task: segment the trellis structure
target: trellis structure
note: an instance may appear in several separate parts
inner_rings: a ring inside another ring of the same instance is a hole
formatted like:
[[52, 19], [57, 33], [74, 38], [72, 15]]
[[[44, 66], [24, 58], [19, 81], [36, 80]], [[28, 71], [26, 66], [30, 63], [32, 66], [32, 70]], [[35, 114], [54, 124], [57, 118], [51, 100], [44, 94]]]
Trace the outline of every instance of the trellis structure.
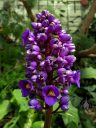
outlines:
[[80, 4], [80, 0], [38, 0], [36, 8], [39, 10], [37, 11], [40, 11], [44, 9], [48, 9], [49, 10], [53, 13], [61, 20], [62, 24], [66, 30], [71, 32], [75, 32], [80, 25], [83, 18], [84, 18], [90, 7], [91, 6], [85, 7], [87, 8], [81, 6], [83, 5]]
[[[81, 6], [83, 5], [80, 4], [80, 0], [34, 0], [35, 3], [36, 1], [36, 5], [33, 9], [33, 13], [39, 13], [37, 12], [41, 11], [45, 9], [48, 9], [51, 13], [55, 14], [57, 18], [59, 18], [61, 22], [63, 27], [68, 31], [72, 33], [76, 31], [79, 27], [81, 23], [83, 18], [84, 18], [88, 11], [90, 7], [90, 6], [85, 7], [87, 8]], [[26, 11], [25, 9], [21, 7], [22, 8], [16, 8], [16, 12], [17, 10], [19, 14], [20, 12], [22, 15], [22, 13], [26, 15]], [[22, 3], [21, 2], [17, 0], [15, 1], [17, 2], [13, 2], [17, 5]], [[0, 1], [0, 8], [2, 8], [2, 5], [3, 1], [4, 0]]]

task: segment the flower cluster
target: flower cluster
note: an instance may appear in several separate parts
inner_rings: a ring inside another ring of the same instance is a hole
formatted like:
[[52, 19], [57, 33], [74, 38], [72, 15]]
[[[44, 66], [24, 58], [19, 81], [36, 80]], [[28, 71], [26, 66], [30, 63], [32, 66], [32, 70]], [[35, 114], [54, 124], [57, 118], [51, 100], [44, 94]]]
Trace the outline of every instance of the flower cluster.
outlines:
[[41, 110], [42, 108], [46, 108], [45, 106], [49, 107], [54, 105], [57, 101], [58, 102], [62, 110], [65, 111], [68, 109], [69, 105], [69, 95], [68, 91], [69, 87], [73, 84], [76, 84], [79, 88], [80, 86], [80, 82], [79, 84], [80, 76], [80, 72], [78, 71], [72, 71], [71, 68], [76, 59], [76, 57], [71, 54], [75, 51], [75, 47], [72, 41], [72, 37], [68, 34], [67, 34], [65, 30], [62, 30], [61, 22], [57, 19], [51, 14], [46, 10], [45, 10], [40, 13], [36, 15], [37, 19], [37, 22], [33, 22], [32, 25], [32, 31], [28, 29], [23, 32], [22, 37], [22, 44], [24, 47], [26, 51], [26, 74], [27, 80], [20, 80], [19, 85], [20, 88], [24, 97], [29, 96], [30, 100], [29, 99], [29, 104], [30, 108], [34, 108], [36, 110]]

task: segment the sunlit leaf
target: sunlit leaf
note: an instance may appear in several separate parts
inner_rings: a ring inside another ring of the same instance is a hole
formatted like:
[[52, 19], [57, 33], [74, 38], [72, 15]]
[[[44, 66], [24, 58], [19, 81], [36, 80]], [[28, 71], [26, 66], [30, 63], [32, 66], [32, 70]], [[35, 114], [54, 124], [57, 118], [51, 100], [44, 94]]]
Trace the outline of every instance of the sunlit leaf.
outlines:
[[8, 106], [9, 108], [9, 101], [7, 100], [2, 101], [4, 102], [0, 102], [0, 121], [9, 111]]
[[27, 111], [29, 109], [28, 104], [28, 100], [27, 102], [26, 98], [22, 97], [21, 90], [19, 89], [15, 89], [13, 92], [13, 96], [17, 103], [20, 107], [20, 111], [19, 109], [20, 113], [22, 111]]
[[32, 128], [43, 128], [44, 124], [44, 122], [42, 121], [38, 121], [34, 123], [33, 124]]

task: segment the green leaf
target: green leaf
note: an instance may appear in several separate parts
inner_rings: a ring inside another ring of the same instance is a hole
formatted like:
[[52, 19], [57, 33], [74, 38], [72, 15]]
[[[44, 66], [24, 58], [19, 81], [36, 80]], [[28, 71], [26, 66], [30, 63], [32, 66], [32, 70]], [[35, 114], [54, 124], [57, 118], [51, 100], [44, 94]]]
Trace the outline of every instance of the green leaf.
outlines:
[[76, 107], [80, 105], [82, 98], [75, 94], [72, 96], [70, 96], [70, 99], [74, 107]]
[[9, 111], [8, 106], [9, 108], [9, 101], [8, 100], [4, 100], [4, 101], [0, 103], [0, 121]]
[[96, 92], [90, 92], [90, 93], [93, 97], [95, 100], [96, 102]]
[[84, 128], [95, 128], [95, 127], [91, 120], [89, 119], [88, 119], [83, 122], [84, 124]]
[[38, 121], [34, 123], [33, 124], [32, 128], [43, 128], [44, 126], [44, 121]]
[[83, 87], [90, 92], [92, 92], [96, 90], [96, 85], [89, 85], [91, 86]]
[[19, 128], [16, 124], [19, 119], [19, 116], [15, 116], [17, 117], [13, 117], [11, 120], [10, 122], [9, 120], [9, 122], [5, 124], [4, 128]]
[[13, 92], [13, 97], [16, 101], [17, 103], [20, 107], [20, 108], [19, 112], [23, 111], [27, 111], [29, 109], [28, 104], [28, 103], [27, 99], [22, 96], [21, 91], [20, 89], [15, 89]]
[[[34, 109], [29, 109], [27, 114], [27, 118], [25, 123], [24, 124], [23, 128], [32, 128], [32, 124], [33, 124], [36, 113], [34, 113]], [[24, 120], [23, 121], [24, 123]], [[21, 121], [20, 122], [21, 124]]]
[[72, 122], [76, 124], [76, 128], [78, 128], [79, 118], [77, 107], [76, 109], [70, 102], [69, 110], [66, 112], [61, 114], [65, 125], [67, 125]]
[[[53, 111], [55, 111], [59, 106], [59, 103], [57, 101], [56, 103], [53, 107]], [[61, 109], [60, 107], [58, 110], [58, 112], [62, 110]]]
[[74, 122], [70, 122], [67, 127], [68, 128], [77, 128], [76, 124]]
[[88, 78], [92, 78], [96, 79], [96, 69], [95, 69], [91, 67], [87, 68], [85, 68], [81, 69], [81, 78], [85, 79]]

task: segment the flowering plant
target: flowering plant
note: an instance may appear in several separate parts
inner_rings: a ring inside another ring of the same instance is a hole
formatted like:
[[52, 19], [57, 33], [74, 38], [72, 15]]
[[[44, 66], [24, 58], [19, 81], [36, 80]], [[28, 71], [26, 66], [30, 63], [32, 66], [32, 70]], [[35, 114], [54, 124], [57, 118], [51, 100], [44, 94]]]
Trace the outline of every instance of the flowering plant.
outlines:
[[64, 111], [68, 110], [69, 106], [69, 95], [68, 90], [71, 86], [72, 84], [76, 84], [79, 88], [80, 86], [80, 82], [79, 84], [80, 76], [80, 72], [78, 71], [73, 71], [71, 68], [76, 59], [76, 57], [72, 54], [75, 50], [75, 46], [72, 42], [72, 37], [68, 34], [67, 34], [65, 30], [62, 30], [61, 22], [57, 19], [51, 14], [46, 10], [45, 10], [40, 13], [36, 15], [37, 19], [37, 21], [32, 23], [32, 25], [33, 33], [31, 30], [27, 29], [23, 32], [22, 37], [22, 44], [24, 47], [26, 51], [26, 75], [27, 79], [25, 80], [20, 80], [19, 85], [20, 88], [22, 92], [22, 95], [25, 97], [29, 96], [29, 104], [30, 108], [32, 108], [38, 111], [42, 111], [44, 109], [46, 114], [45, 117], [45, 123], [44, 128], [49, 128], [50, 126], [52, 112], [52, 107], [56, 102], [60, 103], [58, 108], [60, 108]]

